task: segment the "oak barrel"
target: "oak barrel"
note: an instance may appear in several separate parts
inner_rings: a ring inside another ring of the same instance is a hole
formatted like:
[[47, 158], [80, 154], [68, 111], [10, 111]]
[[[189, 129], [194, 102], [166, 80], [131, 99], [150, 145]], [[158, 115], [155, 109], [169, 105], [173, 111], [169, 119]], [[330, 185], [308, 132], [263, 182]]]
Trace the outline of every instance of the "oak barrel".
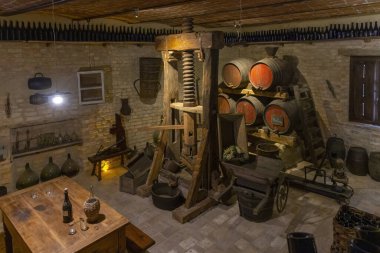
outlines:
[[246, 125], [251, 125], [258, 124], [262, 123], [262, 117], [265, 107], [262, 101], [256, 97], [252, 96], [244, 96], [239, 99], [236, 104], [236, 112], [238, 113], [242, 113], [244, 116]]
[[228, 95], [224, 93], [220, 93], [219, 95], [218, 93], [218, 110], [219, 114], [222, 114], [235, 113], [236, 109], [236, 101]]
[[247, 58], [238, 58], [236, 59], [231, 61], [227, 63], [223, 66], [222, 73], [222, 78], [226, 86], [227, 86], [232, 89], [245, 88], [249, 83], [249, 73], [250, 69], [255, 62], [253, 59]]
[[377, 180], [375, 181], [380, 181], [380, 152], [371, 152], [369, 158], [369, 173], [372, 179]]
[[350, 147], [347, 154], [346, 165], [349, 171], [355, 175], [362, 176], [366, 176], [368, 173], [368, 155], [366, 149], [365, 149], [361, 147]]
[[265, 107], [264, 114], [264, 123], [270, 130], [279, 134], [285, 134], [291, 132], [295, 127], [298, 123], [298, 108], [295, 100], [284, 101], [277, 99], [279, 100], [274, 100], [269, 104]]
[[249, 72], [249, 78], [250, 82], [255, 89], [266, 90], [272, 90], [278, 85], [287, 85], [291, 82], [294, 72], [291, 66], [288, 62], [278, 58], [274, 57], [267, 57], [255, 63], [251, 68]]

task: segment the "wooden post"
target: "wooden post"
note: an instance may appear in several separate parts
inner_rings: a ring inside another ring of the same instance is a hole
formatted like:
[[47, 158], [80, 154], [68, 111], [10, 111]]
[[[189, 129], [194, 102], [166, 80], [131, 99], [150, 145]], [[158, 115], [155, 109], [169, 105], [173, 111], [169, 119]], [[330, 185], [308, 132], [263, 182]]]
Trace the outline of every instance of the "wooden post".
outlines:
[[192, 174], [192, 178], [187, 197], [186, 198], [185, 207], [188, 208], [192, 207], [196, 202], [197, 200], [199, 188], [201, 180], [201, 174], [203, 169], [204, 171], [205, 167], [205, 161], [207, 157], [208, 137], [208, 130], [203, 128], [202, 135], [200, 149], [193, 169]]
[[202, 182], [210, 189], [214, 182], [211, 182], [212, 174], [213, 171], [218, 172], [218, 164], [219, 158], [218, 143], [217, 120], [217, 106], [218, 84], [218, 73], [219, 51], [216, 49], [204, 49], [204, 54], [205, 56], [203, 66], [203, 95], [202, 93], [203, 101], [203, 127], [208, 130], [208, 137], [209, 139], [207, 148], [208, 158], [208, 163], [207, 169], [202, 172], [206, 174], [202, 178], [206, 181]]
[[[177, 61], [170, 61], [170, 55], [168, 51], [161, 52], [164, 65], [164, 78], [163, 101], [163, 113], [164, 117], [163, 121], [163, 125], [170, 125], [172, 121], [171, 118], [171, 109], [170, 105], [172, 100], [175, 99], [178, 93], [178, 78]], [[168, 130], [163, 130], [161, 134], [161, 140], [159, 145], [154, 155], [153, 160], [147, 179], [146, 183], [138, 188], [136, 192], [139, 196], [146, 197], [150, 195], [152, 185], [154, 180], [157, 179], [162, 163], [164, 156], [165, 149], [168, 142], [169, 137]]]

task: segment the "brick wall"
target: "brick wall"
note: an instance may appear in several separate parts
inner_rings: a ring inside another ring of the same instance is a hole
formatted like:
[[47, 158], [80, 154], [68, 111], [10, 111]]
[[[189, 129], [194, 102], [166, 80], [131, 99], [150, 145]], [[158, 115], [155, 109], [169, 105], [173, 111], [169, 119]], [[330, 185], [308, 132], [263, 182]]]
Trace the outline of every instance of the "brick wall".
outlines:
[[[66, 154], [70, 152], [75, 160], [79, 162], [84, 170], [91, 170], [91, 165], [87, 160], [88, 156], [95, 154], [101, 144], [106, 147], [115, 143], [115, 137], [109, 134], [109, 129], [114, 122], [114, 116], [121, 108], [121, 98], [128, 98], [132, 113], [129, 117], [123, 117], [123, 122], [127, 138], [127, 145], [131, 147], [135, 146], [141, 151], [147, 141], [152, 141], [152, 132], [140, 131], [140, 127], [159, 124], [162, 107], [162, 88], [156, 99], [141, 101], [133, 87], [133, 81], [139, 78], [139, 57], [160, 57], [159, 53], [151, 46], [138, 47], [133, 45], [114, 44], [110, 45], [93, 45], [57, 43], [55, 46], [42, 43], [0, 42], [0, 97], [1, 109], [5, 102], [7, 93], [10, 93], [12, 112], [12, 116], [7, 118], [2, 108], [0, 112], [0, 146], [5, 145], [8, 153], [7, 160], [0, 163], [0, 185], [5, 185], [12, 191], [15, 181], [22, 172], [26, 162], [30, 162], [32, 168], [39, 173], [48, 160], [48, 156], [52, 156], [54, 160], [60, 167], [66, 158]], [[81, 123], [81, 128], [76, 130], [83, 140], [83, 145], [70, 147], [19, 158], [10, 161], [9, 154], [11, 147], [11, 139], [10, 128], [47, 121], [55, 121], [67, 118], [78, 118]], [[106, 103], [93, 105], [78, 105], [77, 71], [82, 67], [99, 66], [110, 66], [111, 81], [106, 88]], [[29, 90], [27, 86], [28, 78], [32, 77], [38, 71], [53, 79], [52, 89], [41, 92], [67, 91], [71, 92], [66, 103], [56, 108], [52, 104], [36, 105], [29, 104], [29, 96], [39, 91]]]
[[[378, 49], [380, 45], [380, 40], [373, 40], [369, 42], [365, 42], [361, 40], [349, 40], [345, 41], [338, 41], [310, 43], [303, 43], [285, 44], [279, 48], [277, 56], [281, 58], [285, 56], [290, 56], [298, 62], [297, 67], [302, 77], [298, 82], [305, 83], [311, 88], [315, 104], [327, 137], [335, 134], [344, 139], [347, 149], [351, 146], [360, 146], [366, 148], [368, 152], [373, 151], [380, 151], [380, 127], [356, 123], [348, 121], [349, 90], [349, 71], [350, 57], [339, 54], [338, 50], [345, 49]], [[254, 45], [256, 46], [226, 48], [221, 51], [220, 60], [220, 69], [227, 62], [237, 57], [253, 57], [256, 61], [266, 57], [265, 46], [277, 46], [275, 45]], [[326, 84], [326, 80], [329, 80], [333, 86], [336, 94], [336, 99], [333, 97]]]

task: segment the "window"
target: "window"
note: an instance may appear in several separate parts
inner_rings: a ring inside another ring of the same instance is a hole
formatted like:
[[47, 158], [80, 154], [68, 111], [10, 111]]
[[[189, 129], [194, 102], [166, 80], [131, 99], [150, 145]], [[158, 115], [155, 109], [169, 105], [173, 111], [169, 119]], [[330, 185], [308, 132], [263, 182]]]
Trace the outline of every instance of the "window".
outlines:
[[380, 57], [371, 57], [352, 56], [350, 64], [350, 85], [349, 116], [349, 120], [352, 121], [376, 125], [380, 125], [380, 111], [378, 103], [379, 102], [380, 78]]
[[79, 99], [79, 104], [87, 104], [104, 103], [104, 76], [103, 71], [99, 70], [95, 71], [82, 71], [78, 72], [78, 77]]

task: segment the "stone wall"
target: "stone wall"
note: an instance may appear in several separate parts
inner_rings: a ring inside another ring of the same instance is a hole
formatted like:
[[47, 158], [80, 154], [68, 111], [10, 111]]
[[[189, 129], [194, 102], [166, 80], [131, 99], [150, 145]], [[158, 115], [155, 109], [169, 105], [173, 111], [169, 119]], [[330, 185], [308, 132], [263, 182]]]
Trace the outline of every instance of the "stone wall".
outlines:
[[[300, 74], [299, 83], [307, 84], [311, 89], [317, 112], [320, 116], [321, 121], [326, 138], [335, 134], [344, 139], [347, 149], [351, 146], [358, 146], [365, 147], [368, 152], [373, 151], [380, 151], [380, 127], [369, 125], [356, 123], [348, 121], [349, 99], [349, 73], [350, 57], [339, 53], [340, 52], [348, 49], [375, 50], [379, 48], [380, 44], [380, 40], [374, 40], [367, 42], [360, 40], [347, 40], [343, 41], [338, 41], [307, 43], [301, 43], [285, 44], [279, 48], [277, 56], [281, 58], [286, 57], [291, 59], [297, 62], [297, 67]], [[220, 60], [220, 71], [224, 63], [238, 57], [253, 57], [256, 61], [266, 57], [265, 46], [277, 46], [275, 45], [252, 45], [247, 47], [240, 47], [226, 48], [221, 51]], [[336, 98], [333, 97], [326, 84], [326, 80], [330, 81], [336, 93]]]
[[[147, 141], [152, 142], [152, 132], [146, 131], [141, 131], [141, 127], [159, 124], [162, 107], [162, 89], [160, 90], [156, 99], [142, 101], [137, 94], [133, 87], [133, 81], [139, 78], [139, 57], [162, 57], [152, 46], [137, 47], [133, 45], [111, 44], [104, 45], [98, 44], [79, 44], [59, 43], [47, 45], [44, 43], [6, 42], [0, 42], [0, 99], [1, 103], [0, 120], [0, 147], [4, 145], [7, 152], [6, 160], [0, 163], [0, 185], [5, 185], [12, 191], [15, 181], [21, 173], [26, 162], [30, 162], [32, 168], [39, 173], [48, 160], [50, 155], [60, 167], [66, 158], [66, 154], [70, 152], [75, 160], [79, 162], [83, 170], [91, 170], [91, 165], [87, 160], [88, 156], [95, 154], [101, 144], [105, 147], [115, 144], [115, 137], [108, 132], [114, 121], [114, 116], [121, 108], [121, 98], [128, 98], [132, 112], [130, 116], [122, 118], [127, 138], [127, 145], [131, 147], [135, 146], [141, 151]], [[82, 145], [65, 148], [10, 160], [11, 142], [12, 137], [10, 129], [22, 125], [31, 125], [43, 122], [52, 122], [70, 118], [78, 119], [80, 123], [80, 129], [76, 129], [77, 134], [84, 140]], [[83, 67], [94, 67], [97, 66], [109, 66], [106, 71], [112, 81], [106, 84], [106, 103], [91, 105], [79, 105], [78, 100], [77, 71]], [[44, 93], [51, 93], [57, 90], [72, 92], [67, 96], [67, 100], [62, 106], [55, 106], [51, 104], [35, 105], [29, 104], [29, 96], [37, 92]], [[27, 81], [37, 72], [41, 72], [52, 79], [53, 85], [49, 90], [43, 91], [28, 90]], [[7, 118], [3, 108], [8, 92], [10, 96], [12, 112], [11, 118]]]

